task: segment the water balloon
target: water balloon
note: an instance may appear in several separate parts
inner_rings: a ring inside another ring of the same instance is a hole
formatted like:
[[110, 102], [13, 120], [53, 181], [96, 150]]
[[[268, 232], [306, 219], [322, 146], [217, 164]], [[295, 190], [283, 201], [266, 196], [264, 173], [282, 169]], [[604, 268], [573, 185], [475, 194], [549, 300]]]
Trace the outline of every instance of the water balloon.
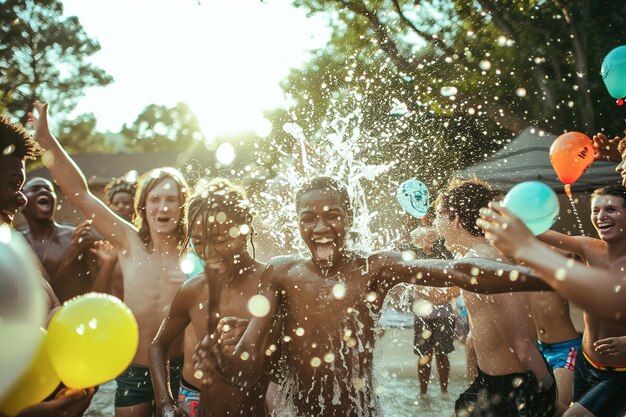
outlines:
[[594, 159], [594, 149], [592, 140], [585, 134], [578, 132], [568, 132], [557, 137], [551, 146], [550, 151], [550, 161], [557, 174], [560, 181], [565, 184], [566, 194], [571, 195], [570, 187], [569, 186], [579, 179], [586, 169], [590, 166]]
[[138, 345], [138, 325], [130, 309], [119, 299], [110, 295], [97, 293], [88, 293], [69, 300], [63, 306], [51, 319], [48, 329], [48, 336], [46, 342], [51, 361], [62, 382], [68, 387], [80, 389], [95, 386], [115, 378], [129, 366], [136, 352]]
[[605, 57], [601, 66], [601, 72], [602, 78], [609, 93], [613, 98], [620, 99], [626, 97], [626, 45], [622, 45], [610, 51]]
[[20, 234], [3, 224], [0, 228], [0, 370], [0, 402], [31, 363], [42, 340], [40, 328], [44, 323], [47, 310], [45, 295], [43, 290], [41, 274], [36, 266], [38, 262], [29, 247]]
[[418, 219], [423, 218], [427, 213], [430, 203], [430, 197], [429, 192], [425, 184], [420, 181], [413, 179], [403, 182], [397, 189], [396, 197], [401, 207], [409, 214]]
[[535, 235], [543, 233], [551, 228], [555, 222], [559, 212], [559, 202], [557, 197], [553, 190], [548, 186], [538, 181], [531, 181], [518, 184], [509, 191], [501, 204], [518, 216]]

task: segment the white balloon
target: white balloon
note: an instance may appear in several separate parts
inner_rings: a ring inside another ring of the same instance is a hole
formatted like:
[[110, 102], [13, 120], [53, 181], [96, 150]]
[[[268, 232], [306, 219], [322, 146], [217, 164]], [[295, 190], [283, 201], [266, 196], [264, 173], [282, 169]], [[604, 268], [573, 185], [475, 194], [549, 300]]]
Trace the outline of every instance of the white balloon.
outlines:
[[28, 245], [19, 233], [12, 230], [7, 225], [0, 225], [0, 298], [0, 371], [0, 402], [13, 385], [28, 367], [42, 339], [39, 328], [43, 326], [47, 312], [46, 296], [41, 281], [43, 279], [38, 268], [38, 261]]

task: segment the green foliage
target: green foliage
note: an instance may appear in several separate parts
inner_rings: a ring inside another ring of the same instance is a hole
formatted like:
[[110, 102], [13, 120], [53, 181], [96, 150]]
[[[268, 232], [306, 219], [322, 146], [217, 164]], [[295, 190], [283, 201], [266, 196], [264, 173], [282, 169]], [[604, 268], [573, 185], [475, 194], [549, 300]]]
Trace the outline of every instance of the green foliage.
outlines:
[[113, 150], [111, 146], [106, 143], [104, 134], [96, 131], [96, 117], [91, 113], [87, 113], [79, 116], [72, 120], [61, 122], [58, 136], [65, 150], [71, 154], [80, 152], [103, 153], [111, 153]]
[[372, 162], [397, 161], [393, 173], [398, 179], [413, 176], [435, 182], [444, 178], [451, 170], [468, 165], [484, 158], [526, 127], [535, 126], [553, 133], [576, 129], [591, 135], [601, 129], [613, 134], [624, 130], [624, 117], [606, 91], [599, 74], [599, 67], [604, 54], [625, 41], [626, 3], [611, 1], [565, 0], [378, 0], [296, 0], [292, 3], [312, 14], [324, 12], [328, 17], [333, 36], [325, 48], [316, 52], [304, 68], [293, 70], [282, 86], [296, 104], [290, 111], [291, 119], [304, 128], [306, 137], [313, 140], [328, 135], [331, 122], [345, 116], [349, 110], [342, 107], [358, 105], [363, 121], [360, 132], [368, 147], [362, 156]]
[[48, 101], [57, 114], [65, 114], [73, 109], [86, 87], [109, 85], [113, 80], [105, 71], [86, 61], [101, 48], [98, 42], [88, 37], [76, 16], [63, 18], [63, 6], [59, 0], [0, 0], [0, 102], [8, 112], [24, 121], [26, 112], [30, 110], [33, 100], [38, 99]]
[[130, 150], [135, 152], [164, 150], [183, 151], [188, 149], [193, 143], [204, 140], [204, 136], [199, 126], [198, 120], [186, 103], [179, 103], [172, 107], [153, 104], [147, 106], [132, 124], [124, 125], [121, 132], [127, 139], [127, 145]]

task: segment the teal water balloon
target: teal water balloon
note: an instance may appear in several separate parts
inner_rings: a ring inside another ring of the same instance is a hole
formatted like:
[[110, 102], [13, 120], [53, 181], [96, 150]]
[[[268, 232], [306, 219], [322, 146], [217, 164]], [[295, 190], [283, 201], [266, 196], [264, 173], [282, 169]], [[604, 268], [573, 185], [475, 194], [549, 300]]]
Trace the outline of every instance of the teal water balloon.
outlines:
[[415, 179], [411, 179], [402, 183], [397, 190], [396, 197], [399, 204], [407, 213], [418, 219], [423, 218], [426, 214], [430, 205], [430, 195], [425, 183]]
[[602, 78], [609, 93], [612, 97], [618, 99], [626, 97], [626, 44], [613, 49], [605, 57], [601, 66], [601, 72]]
[[558, 216], [560, 207], [558, 199], [555, 193], [549, 186], [537, 181], [528, 181], [516, 185], [508, 192], [501, 204], [518, 216], [536, 236], [547, 231], [553, 226]]

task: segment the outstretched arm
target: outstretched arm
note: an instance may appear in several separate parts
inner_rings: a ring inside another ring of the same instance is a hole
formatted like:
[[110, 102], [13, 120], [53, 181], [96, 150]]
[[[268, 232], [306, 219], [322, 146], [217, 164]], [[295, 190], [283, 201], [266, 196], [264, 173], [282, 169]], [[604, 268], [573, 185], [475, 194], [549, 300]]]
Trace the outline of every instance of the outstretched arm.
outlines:
[[127, 242], [127, 233], [135, 231], [134, 227], [115, 214], [101, 201], [90, 192], [84, 176], [78, 167], [65, 151], [57, 140], [49, 131], [47, 116], [48, 105], [36, 101], [33, 108], [39, 113], [38, 117], [33, 113], [29, 113], [29, 123], [35, 127], [35, 140], [47, 151], [42, 158], [42, 161], [52, 174], [55, 180], [60, 186], [72, 204], [76, 206], [86, 219], [93, 219], [94, 225], [104, 238], [119, 247], [125, 247]]
[[539, 277], [565, 298], [573, 302], [589, 313], [603, 319], [626, 323], [626, 294], [622, 288], [626, 287], [626, 277], [623, 272], [597, 268], [591, 268], [557, 253], [536, 239], [520, 219], [511, 212], [497, 203], [491, 203], [490, 208], [481, 210], [481, 218], [477, 223], [485, 232], [486, 238], [503, 253], [509, 257], [525, 263], [535, 271]]
[[374, 268], [376, 280], [374, 286], [385, 291], [399, 283], [405, 283], [438, 287], [445, 287], [456, 286], [468, 291], [484, 294], [525, 291], [540, 291], [551, 290], [549, 286], [533, 275], [529, 269], [505, 263], [478, 258], [465, 258], [453, 261], [428, 259], [414, 260], [404, 260], [401, 254], [396, 252], [379, 252], [369, 257], [370, 267]]
[[173, 300], [168, 315], [163, 321], [157, 334], [151, 344], [149, 349], [150, 365], [150, 372], [155, 393], [155, 399], [157, 411], [156, 416], [183, 417], [186, 415], [177, 405], [170, 388], [170, 378], [168, 354], [170, 347], [178, 337], [182, 335], [185, 329], [190, 322], [187, 305], [191, 302], [187, 292], [194, 289], [188, 286], [189, 281], [178, 291]]

